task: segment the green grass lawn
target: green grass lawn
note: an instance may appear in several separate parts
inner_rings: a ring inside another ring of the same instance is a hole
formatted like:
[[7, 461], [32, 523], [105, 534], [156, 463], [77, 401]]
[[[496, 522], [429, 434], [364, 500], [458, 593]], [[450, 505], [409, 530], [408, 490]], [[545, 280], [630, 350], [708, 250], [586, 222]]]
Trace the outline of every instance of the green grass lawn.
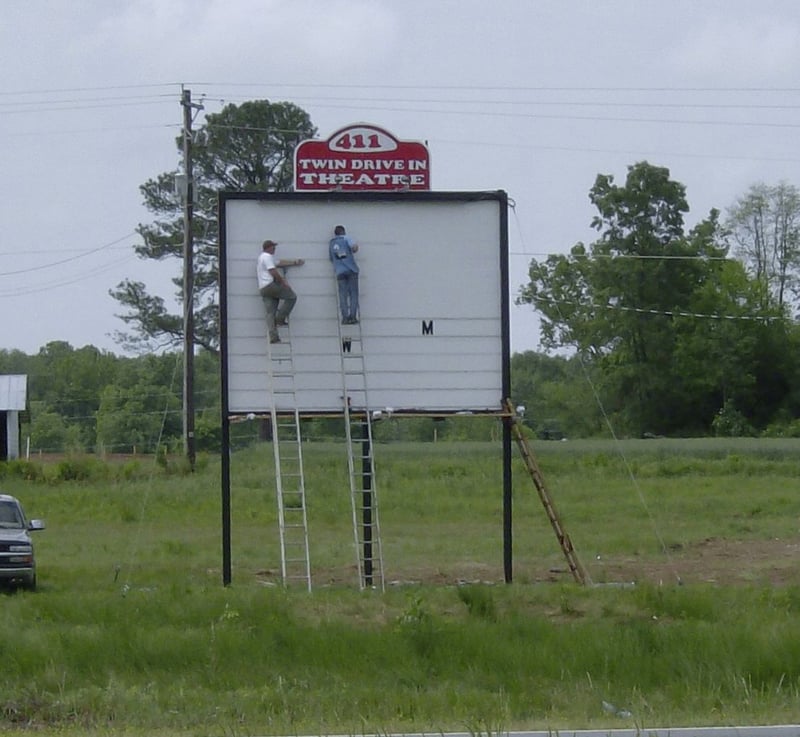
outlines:
[[240, 451], [232, 456], [232, 586], [223, 588], [219, 464], [204, 458], [192, 476], [147, 461], [119, 465], [88, 464], [85, 480], [61, 481], [55, 464], [38, 470], [39, 480], [28, 481], [7, 468], [0, 488], [21, 498], [30, 517], [44, 517], [49, 529], [36, 534], [40, 590], [2, 595], [0, 705], [6, 733], [248, 735], [457, 730], [481, 734], [506, 730], [749, 724], [797, 722], [800, 693], [800, 568], [790, 551], [800, 543], [800, 441], [652, 441], [539, 443], [533, 449], [563, 522], [594, 584], [583, 588], [573, 581], [521, 458], [514, 458], [514, 583], [503, 584], [501, 447], [491, 443], [379, 444], [374, 450], [387, 591], [359, 591], [343, 444], [309, 443], [304, 449], [314, 590], [284, 589], [279, 583], [280, 554], [270, 445]]

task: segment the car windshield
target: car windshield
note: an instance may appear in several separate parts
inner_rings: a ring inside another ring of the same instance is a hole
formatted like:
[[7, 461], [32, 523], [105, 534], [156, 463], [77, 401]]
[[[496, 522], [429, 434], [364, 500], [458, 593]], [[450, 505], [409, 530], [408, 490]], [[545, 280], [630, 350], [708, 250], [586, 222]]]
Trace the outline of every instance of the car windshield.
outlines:
[[4, 528], [8, 529], [15, 528], [21, 528], [24, 526], [21, 514], [18, 506], [12, 502], [0, 502], [0, 528]]

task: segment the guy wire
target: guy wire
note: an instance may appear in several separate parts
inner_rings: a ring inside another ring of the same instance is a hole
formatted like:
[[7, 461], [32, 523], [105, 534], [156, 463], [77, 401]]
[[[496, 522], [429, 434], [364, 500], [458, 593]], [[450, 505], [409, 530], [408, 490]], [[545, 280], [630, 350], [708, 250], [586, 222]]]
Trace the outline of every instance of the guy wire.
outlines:
[[[147, 508], [156, 470], [154, 466], [148, 475], [145, 491], [141, 496], [139, 508], [139, 517], [135, 534], [130, 542], [126, 558], [128, 562], [124, 565], [118, 564], [115, 570], [114, 583], [118, 581], [120, 573], [125, 569], [125, 575], [121, 590], [121, 594], [124, 598], [131, 589], [133, 566], [140, 550], [140, 544], [145, 513]], [[165, 404], [157, 440], [155, 446], [154, 461], [162, 450], [163, 437], [169, 409], [170, 392], [174, 389], [176, 378], [180, 364], [181, 354], [177, 351], [172, 377], [170, 383], [169, 391], [165, 397]]]
[[[638, 496], [640, 502], [650, 522], [651, 528], [667, 560], [668, 566], [672, 571], [678, 584], [682, 585], [682, 580], [667, 546], [661, 533], [655, 518], [650, 509], [638, 480], [627, 458], [623, 448], [588, 370], [582, 357], [578, 351], [576, 355], [585, 379], [589, 386], [592, 394], [611, 436], [615, 448], [626, 470], [628, 476]], [[525, 241], [515, 204], [511, 204], [511, 207], [519, 236], [525, 253]], [[556, 309], [562, 319], [564, 318], [559, 305], [555, 303]]]

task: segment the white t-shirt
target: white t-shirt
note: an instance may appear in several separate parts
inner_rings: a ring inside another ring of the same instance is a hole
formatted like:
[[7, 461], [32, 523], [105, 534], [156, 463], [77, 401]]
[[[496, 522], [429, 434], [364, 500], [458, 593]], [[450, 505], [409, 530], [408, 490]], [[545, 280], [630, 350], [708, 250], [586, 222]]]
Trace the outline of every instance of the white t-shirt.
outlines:
[[259, 290], [273, 282], [275, 277], [269, 271], [277, 266], [276, 265], [273, 255], [266, 251], [263, 251], [259, 256], [257, 262], [257, 272], [258, 286]]

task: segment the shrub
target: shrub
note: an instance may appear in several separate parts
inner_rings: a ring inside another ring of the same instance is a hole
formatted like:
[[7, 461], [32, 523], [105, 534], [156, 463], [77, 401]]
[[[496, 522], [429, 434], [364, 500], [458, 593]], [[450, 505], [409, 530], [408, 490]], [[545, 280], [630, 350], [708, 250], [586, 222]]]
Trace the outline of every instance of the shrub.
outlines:
[[25, 460], [16, 459], [5, 462], [0, 462], [0, 478], [18, 478], [31, 481], [41, 480], [43, 473], [42, 467], [38, 464]]
[[750, 437], [755, 435], [754, 429], [747, 420], [745, 416], [736, 408], [732, 400], [727, 400], [712, 421], [712, 426], [715, 436], [720, 437]]
[[795, 420], [781, 421], [770, 424], [763, 432], [763, 437], [792, 438], [796, 438], [800, 437], [800, 419]]
[[108, 465], [105, 463], [89, 456], [76, 457], [65, 458], [57, 463], [55, 471], [55, 479], [62, 481], [87, 481], [95, 479], [100, 480], [106, 478], [108, 474]]

